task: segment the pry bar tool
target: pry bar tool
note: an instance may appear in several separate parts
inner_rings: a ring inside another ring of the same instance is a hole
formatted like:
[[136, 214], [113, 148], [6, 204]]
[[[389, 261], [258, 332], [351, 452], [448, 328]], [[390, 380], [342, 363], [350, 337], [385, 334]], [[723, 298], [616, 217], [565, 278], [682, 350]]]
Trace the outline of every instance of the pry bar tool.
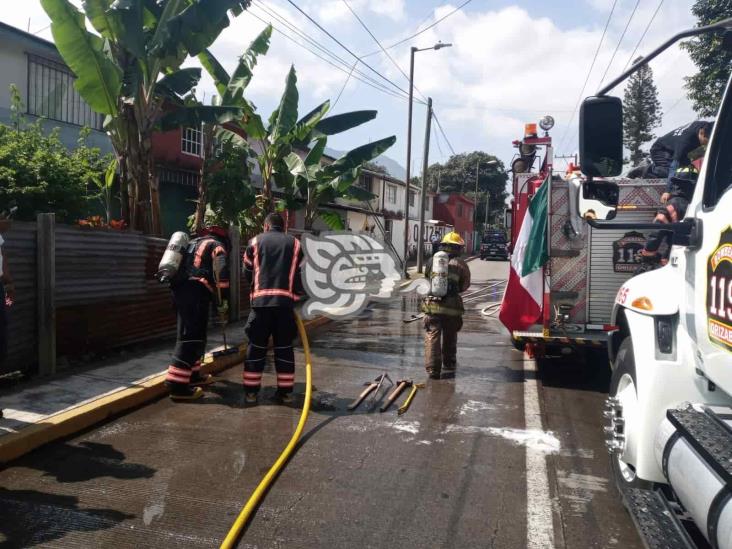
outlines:
[[408, 411], [412, 401], [414, 398], [418, 390], [425, 387], [425, 383], [414, 383], [409, 394], [407, 398], [403, 404], [398, 410], [398, 415], [401, 415]]

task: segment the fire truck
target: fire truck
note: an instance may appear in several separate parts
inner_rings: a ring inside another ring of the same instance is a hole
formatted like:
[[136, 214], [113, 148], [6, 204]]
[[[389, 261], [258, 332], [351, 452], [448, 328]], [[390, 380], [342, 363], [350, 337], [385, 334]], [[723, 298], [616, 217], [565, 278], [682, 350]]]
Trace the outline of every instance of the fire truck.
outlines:
[[510, 228], [511, 244], [516, 242], [531, 199], [543, 183], [548, 180], [548, 245], [549, 260], [544, 269], [542, 319], [525, 331], [512, 331], [512, 343], [522, 351], [528, 344], [534, 354], [585, 354], [594, 349], [600, 357], [615, 326], [611, 321], [612, 304], [616, 293], [638, 268], [638, 255], [646, 241], [646, 232], [632, 229], [597, 230], [588, 223], [588, 219], [607, 219], [613, 216], [617, 221], [650, 223], [654, 218], [665, 188], [666, 180], [643, 180], [621, 179], [593, 181], [592, 185], [585, 185], [585, 176], [571, 163], [566, 172], [558, 173], [554, 168], [552, 138], [549, 132], [553, 126], [553, 119], [548, 115], [538, 123], [544, 134], [538, 135], [537, 124], [526, 124], [524, 139], [513, 142], [518, 152], [512, 163], [513, 183], [511, 208], [507, 213], [507, 224]]
[[[617, 487], [648, 547], [695, 547], [732, 548], [732, 153], [732, 85], [729, 81], [685, 219], [664, 226], [674, 236], [667, 265], [623, 281], [619, 290], [603, 297], [612, 330], [608, 345], [613, 375], [605, 411], [607, 443]], [[580, 112], [580, 162], [585, 178], [581, 183], [582, 195], [592, 195], [594, 186], [602, 179], [619, 175], [622, 164], [622, 104], [619, 98], [606, 95], [629, 76], [679, 40], [707, 33], [721, 33], [720, 46], [732, 52], [732, 18], [715, 24], [679, 33], [590, 98], [585, 99]], [[589, 254], [595, 261], [595, 241], [604, 242], [606, 259], [619, 236], [640, 233], [659, 227], [622, 218], [621, 211], [628, 197], [621, 184], [617, 211], [610, 202], [607, 210], [590, 222]], [[588, 280], [590, 297], [597, 276], [591, 265]], [[592, 306], [588, 320], [594, 320]]]

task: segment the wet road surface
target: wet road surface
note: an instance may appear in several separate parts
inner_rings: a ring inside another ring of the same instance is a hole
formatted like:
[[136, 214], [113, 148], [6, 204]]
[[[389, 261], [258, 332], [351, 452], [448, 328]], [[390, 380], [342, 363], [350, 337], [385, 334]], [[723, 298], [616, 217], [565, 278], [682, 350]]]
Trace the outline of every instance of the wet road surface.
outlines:
[[[302, 547], [405, 548], [642, 547], [608, 477], [608, 462], [602, 441], [601, 412], [608, 376], [601, 366], [546, 360], [537, 369], [513, 348], [499, 321], [481, 316], [480, 309], [500, 297], [508, 263], [472, 261], [473, 285], [459, 342], [458, 373], [454, 380], [431, 381], [419, 392], [407, 414], [397, 417], [396, 406], [382, 414], [364, 405], [352, 414], [345, 409], [366, 383], [386, 370], [393, 379], [424, 381], [421, 321], [405, 323], [416, 311], [416, 299], [370, 307], [359, 320], [328, 324], [312, 336], [315, 387], [313, 408], [300, 449], [270, 491], [244, 535], [239, 547], [255, 548]], [[0, 472], [0, 547], [218, 547], [248, 496], [287, 442], [298, 420], [301, 398], [288, 408], [267, 402], [275, 376], [265, 374], [266, 391], [259, 407], [245, 408], [240, 386], [241, 369], [234, 368], [199, 402], [184, 405], [161, 400], [69, 440], [48, 445]]]

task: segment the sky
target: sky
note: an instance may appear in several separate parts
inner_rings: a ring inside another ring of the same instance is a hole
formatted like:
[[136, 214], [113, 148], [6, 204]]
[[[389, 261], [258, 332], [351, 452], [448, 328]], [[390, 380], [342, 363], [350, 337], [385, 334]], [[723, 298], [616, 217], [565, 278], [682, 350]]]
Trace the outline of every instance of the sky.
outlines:
[[[388, 58], [347, 7], [353, 9], [384, 48], [419, 31], [463, 5], [466, 0], [297, 0], [293, 1], [358, 57], [377, 52], [363, 58], [357, 69], [391, 93], [370, 86], [348, 74], [356, 59], [296, 10], [288, 0], [254, 0], [251, 8], [230, 23], [211, 50], [230, 72], [252, 39], [271, 21], [275, 28], [269, 53], [259, 61], [247, 94], [265, 117], [277, 106], [290, 65], [294, 63], [298, 76], [301, 115], [329, 98], [335, 113], [364, 109], [377, 109], [378, 117], [368, 124], [329, 139], [329, 147], [343, 151], [394, 134], [398, 141], [386, 154], [405, 166], [408, 103], [404, 93], [408, 88], [409, 46], [430, 47], [440, 41], [453, 44], [451, 48], [418, 52], [415, 57], [415, 93], [412, 158], [413, 174], [421, 172], [426, 113], [423, 98], [431, 96], [444, 136], [434, 123], [429, 153], [430, 163], [446, 161], [451, 154], [479, 150], [498, 156], [508, 167], [515, 151], [510, 142], [522, 136], [524, 123], [537, 121], [547, 113], [555, 118], [554, 138], [555, 154], [575, 154], [578, 148], [576, 107], [580, 98], [595, 93], [606, 73], [605, 82], [622, 72], [661, 0], [472, 0], [443, 21], [409, 41], [388, 50], [394, 62]], [[675, 46], [651, 63], [664, 115], [662, 126], [655, 131], [658, 136], [696, 118], [683, 89], [684, 77], [695, 73], [695, 67], [686, 53]], [[693, 0], [665, 0], [635, 53], [642, 56], [677, 32], [696, 24], [690, 10]], [[0, 12], [0, 20], [52, 40], [48, 19], [37, 0], [26, 0]], [[199, 85], [198, 95], [209, 97], [215, 93], [212, 81], [205, 77]], [[343, 61], [334, 60], [287, 27], [286, 23]], [[599, 44], [599, 53], [584, 91], [584, 84]], [[315, 56], [308, 48], [331, 60], [332, 65]], [[609, 18], [607, 33], [600, 41]]]

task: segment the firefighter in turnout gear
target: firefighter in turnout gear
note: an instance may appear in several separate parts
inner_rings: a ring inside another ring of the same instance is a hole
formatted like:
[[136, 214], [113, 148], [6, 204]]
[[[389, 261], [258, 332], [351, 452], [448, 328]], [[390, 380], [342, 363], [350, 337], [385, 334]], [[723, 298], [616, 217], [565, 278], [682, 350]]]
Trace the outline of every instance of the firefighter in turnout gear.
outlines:
[[251, 310], [245, 329], [249, 342], [244, 365], [243, 384], [247, 403], [256, 404], [262, 381], [262, 374], [265, 367], [268, 345], [271, 336], [274, 349], [274, 360], [277, 377], [276, 400], [283, 403], [291, 403], [295, 376], [295, 368], [293, 342], [297, 333], [297, 329], [294, 310], [295, 304], [305, 296], [300, 271], [303, 255], [299, 240], [284, 232], [284, 222], [281, 215], [274, 213], [267, 215], [264, 227], [265, 231], [250, 241], [243, 258], [243, 271], [251, 289]]
[[[450, 232], [441, 240], [440, 251], [427, 261], [425, 274], [427, 279], [432, 281], [430, 294], [422, 300], [422, 310], [425, 314], [424, 320], [425, 336], [425, 366], [428, 376], [432, 379], [440, 379], [442, 373], [446, 377], [453, 377], [457, 366], [456, 358], [458, 333], [462, 327], [464, 310], [463, 301], [459, 294], [469, 288], [471, 279], [469, 266], [460, 258], [465, 243], [458, 233]], [[442, 266], [437, 263], [446, 262], [446, 285], [440, 283]]]
[[180, 401], [197, 399], [203, 395], [201, 386], [213, 383], [213, 376], [201, 374], [201, 361], [205, 351], [209, 316], [212, 301], [216, 302], [218, 313], [222, 318], [228, 315], [229, 276], [228, 257], [230, 246], [227, 229], [216, 226], [209, 226], [202, 230], [197, 238], [190, 241], [182, 257], [181, 264], [176, 274], [170, 279], [177, 316], [177, 340], [172, 360], [167, 372], [166, 383], [170, 389], [170, 395], [173, 400]]

